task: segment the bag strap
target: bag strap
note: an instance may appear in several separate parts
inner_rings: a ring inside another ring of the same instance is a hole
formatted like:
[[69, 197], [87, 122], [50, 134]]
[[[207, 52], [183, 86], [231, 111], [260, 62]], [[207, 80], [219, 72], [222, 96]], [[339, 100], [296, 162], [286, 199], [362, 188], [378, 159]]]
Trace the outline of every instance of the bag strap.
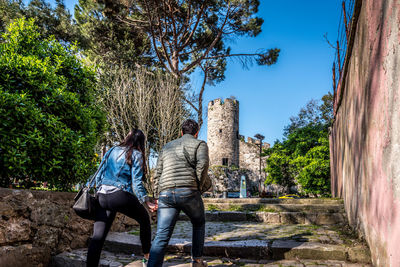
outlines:
[[90, 180], [87, 187], [89, 190], [92, 186], [92, 184], [94, 180], [104, 164], [108, 159], [112, 151], [115, 147], [115, 146], [111, 148], [106, 157], [100, 164], [98, 168], [94, 174], [90, 177]]

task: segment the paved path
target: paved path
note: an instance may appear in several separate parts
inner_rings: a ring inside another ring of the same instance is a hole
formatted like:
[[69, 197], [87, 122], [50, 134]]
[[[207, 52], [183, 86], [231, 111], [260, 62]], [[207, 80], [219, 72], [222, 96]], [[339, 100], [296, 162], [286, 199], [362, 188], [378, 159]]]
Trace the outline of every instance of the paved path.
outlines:
[[[327, 244], [332, 244], [337, 245], [351, 242], [338, 233], [339, 227], [333, 226], [326, 226], [304, 225], [299, 224], [293, 225], [271, 224], [263, 224], [252, 222], [206, 222], [206, 236], [205, 241], [230, 241], [253, 240], [266, 240], [270, 241], [275, 240], [292, 240], [300, 242], [317, 242]], [[186, 221], [177, 221], [172, 238], [191, 240], [192, 228], [191, 223]], [[139, 235], [138, 228], [130, 232], [132, 235]], [[152, 226], [153, 236], [154, 236], [157, 227]]]
[[[204, 254], [209, 266], [280, 266], [284, 267], [295, 266], [355, 267], [368, 266], [370, 261], [369, 249], [365, 244], [357, 239], [346, 224], [342, 201], [329, 199], [280, 200], [270, 199], [205, 199], [205, 205], [209, 211], [207, 213]], [[138, 226], [127, 233], [109, 232], [102, 255], [100, 267], [141, 266], [141, 246]], [[190, 266], [190, 257], [192, 226], [189, 221], [181, 220], [177, 223], [168, 247], [166, 259], [164, 266]], [[80, 249], [70, 252], [65, 252], [53, 257], [53, 267], [85, 267], [86, 249]], [[152, 228], [154, 237], [157, 226], [153, 224]]]
[[[266, 266], [271, 267], [372, 267], [368, 264], [361, 264], [347, 263], [343, 261], [327, 260], [281, 260], [277, 261], [238, 259], [218, 258], [212, 257], [205, 257], [205, 258], [210, 266], [229, 266], [233, 267], [237, 266], [260, 267]], [[141, 257], [135, 256], [131, 256], [103, 251], [102, 254], [102, 259], [100, 263], [100, 267], [119, 267], [123, 266], [130, 267], [142, 267]], [[58, 266], [69, 267], [82, 267], [86, 266], [84, 261], [87, 253], [86, 249], [80, 249], [73, 252], [64, 252], [64, 258], [67, 260], [58, 263]], [[183, 255], [167, 255], [165, 258], [164, 267], [172, 266], [181, 267], [190, 267], [190, 257]]]

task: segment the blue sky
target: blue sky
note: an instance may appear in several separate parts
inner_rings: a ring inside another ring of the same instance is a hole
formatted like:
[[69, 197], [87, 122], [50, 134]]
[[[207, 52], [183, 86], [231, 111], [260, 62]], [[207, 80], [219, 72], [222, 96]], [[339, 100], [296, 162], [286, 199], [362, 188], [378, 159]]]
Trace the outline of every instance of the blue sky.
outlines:
[[[320, 99], [323, 95], [332, 90], [332, 65], [335, 52], [324, 39], [324, 34], [327, 33], [331, 43], [336, 41], [341, 5], [341, 1], [337, 0], [282, 0], [278, 1], [266, 0], [261, 0], [258, 16], [264, 19], [262, 33], [255, 38], [241, 38], [229, 44], [232, 48], [232, 53], [241, 52], [253, 52], [261, 48], [280, 48], [281, 52], [278, 63], [272, 66], [254, 66], [245, 71], [239, 62], [229, 61], [225, 80], [213, 87], [207, 87], [204, 99], [204, 105], [216, 98], [226, 98], [234, 95], [240, 104], [240, 134], [247, 136], [253, 136], [257, 133], [264, 135], [266, 141], [272, 144], [277, 139], [282, 139], [283, 129], [290, 122], [289, 118], [297, 114], [300, 109], [311, 99]], [[201, 81], [201, 77], [193, 77], [193, 88], [199, 88]], [[77, 1], [73, 0], [66, 0], [66, 6], [71, 9]], [[200, 134], [200, 138], [206, 139], [206, 124]]]

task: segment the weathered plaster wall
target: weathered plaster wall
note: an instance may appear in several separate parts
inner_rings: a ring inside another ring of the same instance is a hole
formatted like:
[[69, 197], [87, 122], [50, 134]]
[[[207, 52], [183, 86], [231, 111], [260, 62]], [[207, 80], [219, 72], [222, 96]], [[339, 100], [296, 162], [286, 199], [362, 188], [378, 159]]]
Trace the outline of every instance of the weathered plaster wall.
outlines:
[[348, 70], [344, 82], [343, 88], [339, 88], [342, 95], [342, 100], [337, 110], [331, 136], [332, 192], [334, 196], [344, 198], [346, 211], [351, 225], [355, 226], [365, 237], [370, 247], [374, 266], [400, 266], [400, 111], [400, 85], [399, 81], [400, 71], [400, 0], [364, 0], [362, 4], [355, 32], [354, 46], [348, 59]]
[[[48, 266], [51, 255], [72, 249], [86, 247], [88, 238], [92, 233], [93, 222], [82, 219], [76, 215], [72, 209], [74, 193], [49, 192], [22, 190], [13, 190], [4, 188], [0, 188], [0, 266], [11, 266], [15, 267], [36, 266]], [[127, 231], [137, 224], [134, 220], [119, 214], [113, 224], [111, 231]]]

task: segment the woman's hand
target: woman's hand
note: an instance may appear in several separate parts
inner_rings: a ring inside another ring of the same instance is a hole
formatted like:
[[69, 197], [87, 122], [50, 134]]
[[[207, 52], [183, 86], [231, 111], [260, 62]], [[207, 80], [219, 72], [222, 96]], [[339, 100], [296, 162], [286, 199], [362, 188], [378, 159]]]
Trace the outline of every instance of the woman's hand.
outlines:
[[154, 203], [150, 201], [146, 201], [146, 204], [151, 212], [155, 212], [158, 208], [157, 200], [155, 200]]

